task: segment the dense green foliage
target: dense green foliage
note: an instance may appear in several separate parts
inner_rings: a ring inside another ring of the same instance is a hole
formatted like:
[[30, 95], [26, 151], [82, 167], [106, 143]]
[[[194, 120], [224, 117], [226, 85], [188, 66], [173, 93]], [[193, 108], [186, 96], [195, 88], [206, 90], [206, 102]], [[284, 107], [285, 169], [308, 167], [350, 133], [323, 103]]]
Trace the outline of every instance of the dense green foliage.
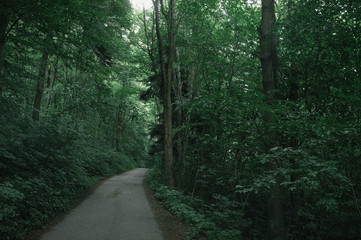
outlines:
[[[361, 239], [361, 136], [360, 132], [361, 72], [361, 6], [358, 1], [340, 0], [262, 0], [275, 6], [277, 19], [272, 30], [277, 35], [277, 83], [272, 101], [265, 100], [260, 53], [260, 26], [262, 14], [261, 1], [207, 0], [152, 1], [160, 7], [157, 15], [152, 8], [132, 15], [128, 0], [105, 1], [97, 0], [82, 1], [74, 0], [5, 0], [0, 3], [0, 239], [22, 239], [31, 231], [42, 226], [51, 218], [68, 207], [70, 202], [97, 180], [136, 166], [155, 166], [149, 180], [164, 205], [193, 228], [191, 238], [203, 237], [210, 239], [272, 239], [267, 229], [274, 214], [284, 222], [280, 239]], [[272, 195], [281, 201], [282, 211], [272, 214], [268, 204]], [[170, 80], [171, 104], [166, 106], [165, 81]], [[167, 148], [165, 137], [172, 140], [171, 149]], [[164, 109], [172, 110], [170, 116], [165, 117]], [[165, 128], [170, 119], [173, 124]]]
[[[128, 156], [119, 154], [109, 147], [103, 146], [93, 146], [87, 143], [91, 138], [71, 127], [72, 124], [64, 122], [37, 122], [33, 123], [27, 118], [19, 118], [19, 115], [7, 114], [1, 118], [1, 145], [0, 152], [2, 157], [1, 168], [0, 201], [1, 201], [0, 216], [1, 223], [0, 227], [1, 239], [21, 239], [30, 231], [41, 227], [57, 214], [68, 209], [72, 201], [99, 179], [108, 176], [133, 168], [136, 163]], [[1, 102], [1, 111], [5, 111], [4, 106], [10, 107], [10, 103]], [[20, 112], [15, 110], [17, 106], [11, 105], [11, 112]]]
[[7, 24], [5, 29], [0, 29], [1, 46], [0, 114], [0, 239], [28, 239], [28, 233], [41, 228], [54, 217], [68, 209], [74, 200], [97, 181], [104, 178], [138, 166], [144, 166], [147, 159], [148, 139], [144, 105], [137, 100], [142, 87], [137, 81], [145, 73], [132, 71], [137, 68], [128, 34], [131, 26], [131, 12], [130, 3], [125, 0], [106, 2], [94, 0], [88, 1], [66, 0], [52, 1], [12, 1], [0, 2], [0, 21]]
[[[257, 28], [260, 24], [262, 10], [259, 4], [242, 1], [188, 1], [184, 0], [177, 3], [180, 24], [177, 33], [177, 59], [173, 81], [173, 116], [175, 164], [174, 169], [177, 188], [182, 194], [159, 186], [155, 188], [165, 205], [195, 227], [198, 233], [209, 239], [267, 239], [267, 200], [276, 185], [280, 186], [281, 192], [277, 193], [283, 204], [284, 239], [357, 239], [361, 237], [361, 212], [360, 208], [361, 192], [360, 130], [361, 46], [361, 8], [359, 3], [345, 0], [325, 1], [304, 0], [300, 1], [276, 1], [276, 25], [278, 56], [277, 89], [275, 93], [275, 101], [271, 106], [265, 103], [262, 91], [262, 73], [260, 61]], [[152, 149], [159, 157], [156, 165], [162, 172], [164, 168], [160, 146], [154, 145]], [[158, 144], [162, 144], [162, 129], [157, 125], [153, 131], [154, 138]], [[157, 97], [157, 86], [154, 78], [150, 78], [151, 90]], [[271, 113], [272, 121], [267, 123], [263, 117], [265, 112]], [[151, 32], [151, 14], [148, 20], [148, 36]], [[163, 18], [163, 31], [166, 32], [167, 19]], [[271, 170], [267, 166], [271, 162], [278, 168]], [[150, 45], [157, 55], [156, 45]]]

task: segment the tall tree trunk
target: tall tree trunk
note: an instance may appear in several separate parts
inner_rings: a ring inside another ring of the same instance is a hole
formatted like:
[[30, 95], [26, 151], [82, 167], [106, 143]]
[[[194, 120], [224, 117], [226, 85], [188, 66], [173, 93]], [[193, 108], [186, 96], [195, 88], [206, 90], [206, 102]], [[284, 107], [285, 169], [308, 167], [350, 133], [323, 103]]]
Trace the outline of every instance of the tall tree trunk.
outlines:
[[44, 49], [41, 60], [39, 71], [39, 78], [37, 82], [36, 94], [33, 107], [33, 111], [32, 118], [33, 120], [38, 121], [39, 119], [41, 108], [41, 104], [43, 95], [45, 78], [46, 74], [46, 70], [48, 57], [48, 52], [45, 50]]
[[[180, 124], [183, 124], [179, 142], [181, 146], [179, 154], [180, 178], [180, 183], [177, 185], [182, 189], [186, 184], [186, 164], [187, 150], [189, 142], [190, 123], [191, 119], [191, 113], [186, 110], [190, 109], [192, 104], [193, 98], [193, 89], [194, 69], [193, 65], [185, 69], [187, 73], [185, 77], [185, 81], [181, 81], [181, 76], [180, 65], [179, 65], [178, 74], [178, 89], [179, 93], [178, 94], [182, 97], [186, 97], [190, 105], [186, 107], [178, 108], [180, 113], [177, 114], [182, 116], [181, 117], [182, 120]], [[179, 56], [177, 52], [177, 59], [179, 62]], [[188, 49], [185, 53], [187, 54]]]
[[164, 112], [165, 122], [164, 120], [165, 128], [165, 154], [166, 170], [166, 174], [168, 186], [173, 187], [175, 186], [174, 171], [173, 153], [172, 132], [172, 113], [171, 92], [173, 65], [175, 57], [176, 49], [176, 0], [169, 0], [169, 31], [168, 29], [169, 39], [168, 59], [167, 68], [167, 76], [166, 81], [163, 82], [164, 94]]
[[[274, 0], [262, 0], [262, 21], [260, 27], [258, 28], [260, 40], [260, 58], [262, 67], [263, 83], [263, 90], [266, 100], [266, 104], [272, 105], [274, 101], [274, 91], [277, 86], [276, 76], [277, 70], [277, 46], [276, 48], [277, 38], [275, 32], [275, 26], [276, 20], [275, 15]], [[284, 221], [283, 208], [281, 196], [281, 189], [279, 179], [276, 179], [276, 183], [270, 190], [270, 195], [267, 199], [268, 229], [268, 239], [284, 239]], [[267, 147], [270, 148], [276, 146], [276, 138], [275, 134], [270, 127], [267, 127]], [[273, 118], [270, 112], [266, 111], [263, 116], [266, 127], [270, 125], [273, 119]], [[276, 162], [270, 161], [266, 169], [272, 172], [276, 171], [278, 167]]]
[[[178, 128], [182, 127], [183, 123], [183, 117], [184, 119], [183, 112], [182, 100], [183, 96], [183, 83], [181, 71], [179, 51], [176, 48], [176, 56], [178, 63], [176, 68], [174, 72], [175, 72], [174, 77], [175, 82], [174, 87], [175, 98], [177, 103], [176, 112], [177, 123], [176, 123]], [[186, 136], [184, 132], [185, 131], [180, 131], [177, 135], [177, 141], [176, 139], [177, 145], [177, 161], [179, 165], [180, 171], [180, 175], [178, 179], [177, 180], [177, 185], [180, 189], [181, 188], [184, 182], [184, 174], [183, 170], [185, 166], [185, 160], [182, 156], [185, 141], [187, 137]]]
[[48, 86], [48, 93], [46, 98], [46, 102], [45, 109], [46, 109], [45, 116], [46, 114], [47, 116], [50, 105], [52, 91], [54, 86], [57, 72], [58, 58], [55, 58], [53, 66], [52, 76], [51, 77], [50, 82]]
[[175, 27], [176, 11], [176, 4], [175, 0], [170, 0], [169, 3], [168, 33], [169, 37], [168, 60], [167, 64], [165, 64], [164, 57], [164, 52], [160, 29], [159, 13], [159, 9], [158, 0], [153, 0], [154, 7], [156, 20], [156, 31], [158, 42], [160, 61], [162, 76], [162, 93], [163, 97], [164, 119], [164, 149], [165, 153], [164, 157], [165, 165], [165, 173], [166, 177], [167, 185], [172, 188], [175, 186], [174, 171], [173, 153], [172, 132], [172, 114], [171, 91], [171, 83], [173, 70], [173, 66], [175, 55], [176, 31]]

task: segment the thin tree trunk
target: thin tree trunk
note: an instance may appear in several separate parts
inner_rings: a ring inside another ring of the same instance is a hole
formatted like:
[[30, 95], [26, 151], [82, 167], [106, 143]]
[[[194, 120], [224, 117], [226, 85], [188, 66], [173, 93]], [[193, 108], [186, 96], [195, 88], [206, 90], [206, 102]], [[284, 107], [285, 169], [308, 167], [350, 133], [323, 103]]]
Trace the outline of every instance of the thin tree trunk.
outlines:
[[124, 116], [123, 108], [122, 103], [121, 101], [118, 106], [115, 118], [114, 127], [114, 134], [113, 138], [114, 146], [116, 152], [120, 152], [120, 144], [122, 128]]
[[[183, 143], [182, 150], [180, 154], [181, 167], [180, 172], [181, 177], [180, 178], [183, 184], [185, 185], [186, 175], [186, 164], [187, 150], [189, 142], [190, 123], [191, 121], [191, 114], [190, 112], [186, 112], [184, 113], [185, 117], [185, 122], [183, 138], [182, 143]], [[194, 72], [194, 67], [193, 65], [188, 69], [189, 73], [187, 75], [187, 91], [186, 89], [188, 99], [190, 103], [191, 104], [187, 107], [191, 109], [191, 106], [193, 98], [193, 90], [194, 92], [193, 85], [193, 81], [195, 73]]]
[[120, 152], [120, 144], [121, 132], [121, 128], [122, 124], [120, 120], [118, 118], [118, 121], [116, 127], [115, 143], [115, 150], [116, 152]]
[[[181, 97], [181, 93], [179, 90], [179, 81], [181, 81], [178, 77], [178, 65], [175, 71], [174, 69], [174, 80], [173, 89], [175, 101], [175, 108], [174, 115], [176, 119], [174, 123], [176, 128], [182, 128], [182, 118], [183, 118], [182, 114]], [[174, 136], [175, 146], [175, 150], [176, 150], [173, 157], [174, 157], [175, 161], [178, 162], [179, 167], [181, 170], [183, 162], [181, 158], [181, 154], [183, 145], [182, 143], [183, 139], [182, 130], [181, 130]], [[182, 182], [182, 181], [179, 174], [178, 176], [175, 176], [178, 188], [181, 188]]]
[[41, 104], [43, 95], [44, 87], [44, 83], [46, 74], [46, 70], [48, 57], [48, 53], [45, 49], [42, 55], [39, 71], [39, 78], [37, 82], [36, 94], [34, 102], [33, 109], [32, 119], [36, 121], [40, 120], [39, 119], [41, 108]]
[[[176, 51], [176, 57], [178, 62], [177, 67], [175, 71], [174, 78], [176, 80], [174, 85], [175, 98], [178, 106], [177, 107], [176, 115], [177, 117], [177, 127], [182, 127], [183, 122], [182, 121], [184, 117], [183, 112], [184, 107], [182, 106], [183, 90], [183, 84], [181, 72], [180, 59], [179, 52], [177, 48]], [[184, 182], [185, 159], [183, 154], [185, 149], [184, 149], [187, 136], [184, 129], [177, 134], [177, 160], [179, 164], [180, 172], [180, 176], [178, 179], [177, 184], [180, 189], [183, 186]]]
[[50, 104], [52, 91], [54, 86], [57, 72], [58, 58], [55, 58], [55, 61], [54, 61], [52, 74], [48, 88], [48, 93], [46, 99], [46, 103], [45, 108], [46, 110], [45, 115], [48, 115], [48, 112]]
[[[262, 0], [262, 19], [261, 26], [258, 28], [260, 40], [260, 58], [262, 67], [263, 83], [263, 90], [266, 100], [266, 104], [272, 105], [275, 99], [274, 92], [277, 86], [276, 76], [277, 70], [277, 49], [276, 44], [277, 40], [275, 32], [275, 24], [276, 20], [275, 15], [274, 0]], [[268, 239], [284, 239], [284, 223], [283, 206], [281, 196], [280, 180], [276, 176], [276, 184], [271, 187], [269, 196], [267, 198], [268, 229]], [[266, 147], [271, 148], [277, 145], [275, 133], [269, 128], [273, 118], [270, 112], [266, 111], [263, 117], [267, 127], [268, 143]], [[277, 171], [278, 167], [276, 162], [270, 161], [267, 166], [267, 170], [273, 172]]]
[[[157, 73], [156, 61], [153, 54], [152, 50], [153, 46], [153, 30], [152, 33], [152, 37], [150, 40], [149, 37], [146, 21], [146, 14], [144, 6], [143, 7], [143, 24], [145, 33], [147, 49], [147, 52], [150, 58], [152, 64], [150, 65], [152, 66], [151, 69], [154, 73]], [[154, 27], [154, 24], [153, 25]]]

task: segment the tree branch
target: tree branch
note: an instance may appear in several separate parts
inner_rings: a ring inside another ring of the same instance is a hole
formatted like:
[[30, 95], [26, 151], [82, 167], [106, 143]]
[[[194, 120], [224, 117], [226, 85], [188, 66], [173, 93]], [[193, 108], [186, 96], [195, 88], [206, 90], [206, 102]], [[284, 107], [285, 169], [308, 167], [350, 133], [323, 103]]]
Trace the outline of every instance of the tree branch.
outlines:
[[163, 2], [163, 0], [160, 0], [161, 10], [163, 16], [167, 19], [168, 19], [168, 15], [165, 10]]
[[5, 37], [8, 36], [8, 35], [10, 32], [19, 21], [20, 19], [20, 17], [18, 17], [7, 31], [5, 35]]

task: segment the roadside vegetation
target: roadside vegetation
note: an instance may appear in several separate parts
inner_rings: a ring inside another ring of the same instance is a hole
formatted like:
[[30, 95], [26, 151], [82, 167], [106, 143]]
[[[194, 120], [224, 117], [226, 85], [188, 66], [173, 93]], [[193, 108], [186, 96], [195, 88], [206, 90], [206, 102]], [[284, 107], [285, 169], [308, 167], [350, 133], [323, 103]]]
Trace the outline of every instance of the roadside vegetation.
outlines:
[[[5, 137], [0, 140], [3, 146], [0, 151], [3, 157], [0, 190], [0, 200], [1, 204], [0, 211], [0, 227], [1, 239], [26, 239], [27, 235], [33, 231], [41, 228], [54, 217], [66, 211], [76, 199], [95, 183], [104, 178], [135, 167], [136, 163], [131, 157], [115, 152], [112, 148], [104, 146], [95, 146], [88, 143], [90, 139], [84, 133], [80, 133], [78, 129], [70, 128], [71, 124], [63, 122], [57, 123], [48, 122], [44, 123], [37, 122], [33, 123], [26, 118], [21, 119], [17, 114], [17, 118], [6, 119], [8, 115], [2, 117], [0, 123], [2, 127], [1, 135]], [[16, 106], [12, 106], [12, 112]]]
[[27, 234], [43, 226], [48, 220], [67, 209], [72, 200], [100, 179], [137, 166], [153, 167], [148, 179], [164, 205], [192, 228], [190, 238], [229, 240], [240, 239], [344, 240], [361, 239], [361, 124], [361, 6], [358, 1], [342, 0], [195, 0], [153, 0], [151, 8], [132, 10], [129, 0], [52, 0], [1, 0], [0, 8], [0, 240], [22, 240]]
[[5, 0], [0, 3], [0, 170], [0, 240], [28, 240], [31, 233], [44, 227], [51, 219], [68, 210], [72, 203], [88, 189], [102, 179], [138, 166], [145, 166], [149, 142], [147, 132], [146, 111], [139, 101], [139, 94], [142, 90], [138, 80], [143, 73], [133, 71], [136, 66], [129, 59], [132, 55], [129, 39], [125, 39], [125, 34], [131, 27], [131, 7], [129, 1], [117, 1], [105, 4], [104, 1], [61, 1]]
[[[152, 130], [153, 144], [150, 152], [155, 160], [155, 170], [150, 176], [150, 180], [158, 196], [167, 208], [193, 227], [192, 237], [203, 237], [207, 239], [291, 239], [295, 240], [312, 239], [316, 240], [361, 239], [361, 160], [360, 96], [361, 82], [361, 44], [361, 5], [353, 1], [286, 0], [238, 1], [226, 0], [170, 1], [164, 7], [160, 0], [153, 3], [160, 5], [138, 16], [143, 27], [144, 49], [148, 49], [150, 67], [156, 73], [149, 80], [148, 96], [164, 107], [159, 112], [159, 120]], [[171, 72], [171, 94], [167, 96], [168, 79], [161, 75], [164, 71]], [[172, 111], [171, 119], [167, 111]], [[170, 97], [172, 105], [167, 104]]]

